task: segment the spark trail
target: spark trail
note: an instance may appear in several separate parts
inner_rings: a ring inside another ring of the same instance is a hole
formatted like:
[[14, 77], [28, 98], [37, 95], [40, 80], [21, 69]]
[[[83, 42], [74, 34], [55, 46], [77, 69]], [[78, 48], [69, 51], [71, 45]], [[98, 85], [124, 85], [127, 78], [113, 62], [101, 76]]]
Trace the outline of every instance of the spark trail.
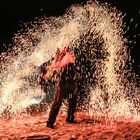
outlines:
[[[97, 1], [95, 2], [88, 1], [84, 6], [76, 5], [71, 6], [67, 11], [62, 17], [55, 17], [39, 19], [37, 23], [31, 23], [32, 27], [27, 29], [23, 34], [23, 32], [15, 35], [14, 40], [15, 44], [12, 49], [5, 53], [1, 54], [0, 58], [1, 60], [1, 70], [0, 75], [1, 79], [0, 84], [0, 115], [8, 108], [11, 113], [18, 114], [23, 111], [32, 104], [40, 102], [44, 95], [43, 91], [41, 91], [40, 86], [36, 84], [35, 80], [37, 80], [35, 76], [38, 68], [41, 64], [47, 61], [54, 56], [58, 48], [62, 48], [66, 46], [76, 47], [82, 50], [82, 48], [87, 42], [87, 38], [90, 38], [89, 43], [86, 47], [92, 50], [90, 55], [94, 57], [94, 61], [87, 55], [90, 59], [91, 65], [96, 65], [96, 69], [94, 74], [94, 78], [91, 74], [88, 78], [95, 79], [96, 83], [95, 85], [90, 87], [90, 101], [88, 105], [89, 112], [92, 114], [107, 113], [111, 116], [113, 115], [118, 116], [137, 116], [139, 112], [138, 113], [139, 97], [139, 89], [136, 85], [134, 81], [131, 81], [131, 77], [135, 78], [135, 74], [131, 71], [131, 67], [128, 66], [131, 61], [129, 57], [127, 44], [127, 40], [124, 36], [123, 26], [123, 17], [122, 13], [115, 8], [113, 8], [107, 4], [99, 4]], [[101, 40], [104, 43], [100, 46], [102, 59], [98, 59], [95, 52], [97, 51], [96, 44], [100, 44]], [[83, 42], [83, 46], [80, 45], [81, 41]], [[93, 43], [95, 39], [97, 43]]]

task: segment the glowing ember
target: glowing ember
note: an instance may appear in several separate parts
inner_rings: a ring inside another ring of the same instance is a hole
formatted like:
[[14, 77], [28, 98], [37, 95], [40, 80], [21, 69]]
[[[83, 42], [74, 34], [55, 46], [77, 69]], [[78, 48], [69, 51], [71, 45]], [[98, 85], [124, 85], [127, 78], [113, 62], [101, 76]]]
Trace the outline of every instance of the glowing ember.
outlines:
[[[122, 116], [131, 117], [135, 117], [139, 114], [138, 110], [139, 104], [139, 88], [134, 85], [136, 85], [134, 81], [132, 82], [130, 78], [134, 78], [135, 76], [128, 67], [129, 56], [128, 49], [126, 45], [127, 41], [123, 36], [123, 17], [121, 13], [114, 8], [108, 6], [107, 4], [101, 5], [96, 2], [89, 1], [85, 6], [72, 6], [63, 17], [44, 19], [40, 19], [37, 24], [34, 24], [33, 28], [28, 30], [24, 33], [15, 35], [14, 41], [16, 42], [12, 49], [5, 53], [1, 54], [0, 58], [1, 60], [1, 70], [0, 75], [1, 79], [0, 84], [0, 114], [3, 114], [7, 109], [10, 113], [19, 114], [25, 111], [30, 105], [37, 104], [42, 100], [45, 94], [37, 83], [37, 74], [39, 66], [50, 59], [54, 56], [58, 48], [63, 48], [66, 46], [79, 49], [79, 55], [85, 49], [92, 50], [86, 54], [86, 58], [90, 64], [89, 70], [86, 70], [85, 78], [87, 75], [89, 81], [96, 80], [94, 85], [91, 81], [91, 86], [85, 85], [86, 88], [90, 88], [90, 103], [84, 105], [84, 108], [89, 109], [89, 113], [94, 115], [102, 113], [108, 114], [109, 118]], [[93, 75], [90, 73], [95, 65], [95, 71]], [[96, 52], [100, 51], [100, 55], [98, 58]], [[84, 71], [81, 65], [80, 70]], [[83, 59], [81, 54], [81, 61]]]

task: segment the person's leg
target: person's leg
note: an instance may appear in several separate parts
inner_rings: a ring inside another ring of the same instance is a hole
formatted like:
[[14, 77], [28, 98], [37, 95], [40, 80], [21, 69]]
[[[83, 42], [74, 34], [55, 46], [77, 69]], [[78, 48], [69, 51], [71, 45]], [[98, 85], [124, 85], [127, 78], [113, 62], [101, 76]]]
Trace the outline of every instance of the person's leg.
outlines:
[[68, 85], [68, 97], [67, 95], [68, 102], [68, 108], [66, 122], [70, 123], [74, 123], [75, 122], [74, 119], [74, 114], [76, 109], [77, 97], [77, 93], [76, 88], [77, 90], [77, 84], [73, 82], [73, 83]]
[[50, 111], [49, 116], [47, 123], [47, 127], [49, 127], [53, 128], [53, 126], [55, 122], [57, 116], [61, 105], [62, 103], [63, 96], [63, 92], [61, 87], [62, 87], [60, 83], [58, 81], [56, 84], [55, 82], [54, 96], [54, 100]]

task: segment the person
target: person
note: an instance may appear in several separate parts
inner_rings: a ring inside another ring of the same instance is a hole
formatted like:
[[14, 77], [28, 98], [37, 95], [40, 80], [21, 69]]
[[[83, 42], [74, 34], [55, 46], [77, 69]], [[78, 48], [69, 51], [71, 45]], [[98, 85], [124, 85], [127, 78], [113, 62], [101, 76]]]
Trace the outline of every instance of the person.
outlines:
[[54, 97], [49, 116], [47, 123], [47, 127], [54, 128], [54, 124], [56, 120], [56, 118], [59, 112], [60, 107], [62, 103], [63, 99], [67, 98], [68, 102], [68, 106], [66, 122], [69, 123], [76, 123], [74, 114], [76, 109], [77, 95], [77, 91], [76, 93], [77, 88], [76, 71], [75, 60], [75, 56], [73, 52], [67, 47], [62, 48], [64, 49], [58, 49], [57, 54], [56, 54], [54, 63], [51, 64], [46, 66], [46, 72], [43, 76], [43, 80], [44, 78], [47, 82], [48, 81], [53, 77], [54, 78], [55, 76], [54, 85], [55, 83], [54, 90]]

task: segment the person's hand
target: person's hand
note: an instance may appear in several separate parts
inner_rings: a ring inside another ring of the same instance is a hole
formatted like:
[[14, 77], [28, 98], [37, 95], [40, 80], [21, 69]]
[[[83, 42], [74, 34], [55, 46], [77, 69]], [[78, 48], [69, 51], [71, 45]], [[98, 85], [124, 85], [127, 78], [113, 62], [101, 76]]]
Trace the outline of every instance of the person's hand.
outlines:
[[44, 80], [49, 80], [50, 78], [50, 72], [48, 71], [43, 77]]

